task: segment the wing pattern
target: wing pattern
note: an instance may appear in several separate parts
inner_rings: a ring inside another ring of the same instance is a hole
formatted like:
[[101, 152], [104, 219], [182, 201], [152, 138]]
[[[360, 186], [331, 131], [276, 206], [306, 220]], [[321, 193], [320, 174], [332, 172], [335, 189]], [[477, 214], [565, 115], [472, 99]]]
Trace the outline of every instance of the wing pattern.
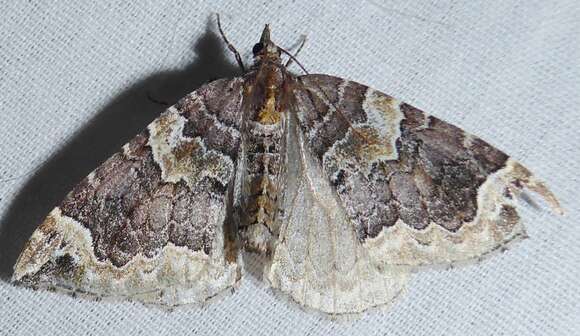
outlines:
[[136, 137], [82, 181], [46, 219], [33, 234], [16, 265], [13, 279], [25, 284], [38, 287], [53, 287], [103, 296], [121, 297], [170, 306], [202, 302], [236, 283], [241, 276], [230, 230], [224, 223], [232, 203], [231, 188], [236, 168], [240, 136], [240, 123], [243, 80], [238, 78], [231, 80], [218, 80], [203, 87], [184, 98], [149, 125], [146, 131]]
[[537, 192], [558, 210], [559, 206], [554, 195], [523, 166], [486, 142], [458, 128], [384, 94], [357, 83], [325, 75], [308, 75], [299, 78], [303, 89], [298, 91], [298, 116], [301, 130], [305, 135], [305, 149], [313, 154], [331, 184], [356, 231], [359, 242], [366, 246], [377, 261], [386, 265], [417, 265], [444, 264], [477, 258], [510, 242], [525, 237], [525, 232], [516, 210], [516, 196], [526, 187]]
[[527, 188], [543, 197], [558, 212], [562, 212], [554, 195], [521, 164], [479, 138], [396, 99], [357, 83], [326, 75], [293, 76], [281, 63], [279, 48], [270, 42], [268, 25], [254, 50], [255, 64], [244, 77], [217, 80], [184, 97], [76, 186], [33, 233], [15, 266], [13, 280], [27, 286], [59, 289], [98, 296], [132, 299], [147, 303], [169, 306], [203, 302], [238, 283], [241, 277], [237, 235], [241, 233], [243, 246], [270, 256], [264, 278], [302, 305], [333, 314], [356, 313], [392, 302], [403, 289], [410, 272], [422, 266], [475, 260], [527, 236], [516, 208], [518, 195]]

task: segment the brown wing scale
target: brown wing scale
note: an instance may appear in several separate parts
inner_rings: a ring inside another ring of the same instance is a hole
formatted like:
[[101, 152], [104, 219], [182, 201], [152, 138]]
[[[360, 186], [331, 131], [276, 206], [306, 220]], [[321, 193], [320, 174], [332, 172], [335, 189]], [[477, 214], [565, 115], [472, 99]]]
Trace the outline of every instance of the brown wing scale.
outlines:
[[242, 79], [232, 79], [213, 82], [188, 95], [150, 124], [147, 130], [133, 139], [74, 188], [33, 234], [15, 266], [14, 280], [33, 287], [47, 287], [87, 293], [102, 296], [125, 297], [145, 302], [172, 306], [191, 303], [200, 303], [233, 285], [239, 280], [240, 274], [231, 229], [224, 225], [232, 204], [232, 189], [239, 147], [242, 92]]

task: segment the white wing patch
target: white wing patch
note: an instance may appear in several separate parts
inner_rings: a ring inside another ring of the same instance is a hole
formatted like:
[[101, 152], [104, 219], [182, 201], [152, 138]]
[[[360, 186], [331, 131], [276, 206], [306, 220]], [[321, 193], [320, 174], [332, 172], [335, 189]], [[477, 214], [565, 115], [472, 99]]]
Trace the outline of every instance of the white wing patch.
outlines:
[[[353, 123], [343, 138], [335, 142], [324, 155], [323, 161], [325, 165], [335, 168], [339, 167], [346, 170], [353, 166], [359, 168], [368, 175], [374, 163], [398, 159], [398, 154], [396, 144], [401, 135], [400, 126], [404, 116], [400, 108], [400, 101], [372, 89], [367, 89], [362, 108], [367, 117], [367, 121], [360, 123]], [[339, 118], [334, 111], [333, 117]]]
[[[383, 229], [377, 237], [365, 240], [365, 245], [377, 260], [382, 260], [382, 264], [416, 266], [438, 264], [447, 264], [483, 258], [488, 254], [527, 237], [523, 223], [515, 211], [509, 211], [518, 205], [518, 196], [522, 191], [523, 186], [538, 192], [553, 206], [555, 211], [561, 212], [558, 203], [551, 193], [524, 168], [516, 161], [510, 158], [504, 167], [488, 177], [484, 183], [479, 187], [477, 195], [477, 214], [471, 222], [466, 223], [455, 232], [447, 230], [432, 222], [425, 230], [416, 230], [399, 219], [394, 226]], [[519, 187], [514, 183], [518, 180], [524, 181], [524, 185]]]
[[[183, 179], [192, 189], [197, 182], [207, 176], [216, 178], [226, 184], [231, 179], [234, 172], [234, 164], [229, 157], [216, 151], [207, 149], [202, 138], [198, 137], [191, 139], [182, 136], [186, 120], [175, 108], [171, 107], [147, 127], [151, 135], [148, 144], [151, 148], [155, 161], [160, 165], [163, 181], [176, 183]], [[193, 151], [195, 155], [189, 155]]]
[[382, 140], [378, 146], [380, 146], [375, 161], [397, 160], [398, 156], [396, 146], [396, 142], [401, 135], [400, 125], [405, 116], [401, 111], [400, 106], [401, 102], [396, 99], [387, 96], [373, 89], [368, 89], [363, 102], [362, 107], [366, 114], [368, 119], [366, 123], [359, 127], [370, 127], [376, 130], [378, 134], [378, 138]]
[[65, 290], [77, 291], [81, 289], [84, 293], [107, 297], [121, 297], [151, 304], [174, 306], [189, 304], [200, 304], [236, 283], [239, 277], [239, 265], [224, 262], [223, 234], [216, 234], [215, 249], [210, 257], [201, 251], [195, 251], [169, 243], [152, 259], [139, 254], [123, 267], [116, 267], [109, 261], [98, 261], [94, 255], [91, 233], [83, 226], [72, 218], [62, 215], [59, 208], [55, 208], [39, 228], [35, 231], [16, 264], [13, 280], [19, 280], [25, 276], [35, 274], [47, 263], [55, 262], [59, 257], [70, 256], [73, 263], [82, 267], [75, 268], [73, 276], [60, 278], [52, 286]]

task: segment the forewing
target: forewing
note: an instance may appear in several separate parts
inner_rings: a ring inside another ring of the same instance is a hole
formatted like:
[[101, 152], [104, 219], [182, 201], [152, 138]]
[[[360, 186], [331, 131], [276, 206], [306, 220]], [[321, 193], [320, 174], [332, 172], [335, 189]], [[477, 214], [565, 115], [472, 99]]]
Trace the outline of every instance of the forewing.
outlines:
[[15, 266], [14, 280], [28, 286], [59, 289], [99, 296], [123, 297], [148, 303], [172, 306], [202, 302], [236, 283], [240, 276], [236, 250], [230, 230], [224, 223], [228, 220], [240, 138], [240, 126], [243, 80], [219, 80], [206, 85], [185, 97], [150, 124], [145, 131], [137, 136], [77, 185], [34, 232]]
[[560, 210], [557, 200], [544, 185], [520, 164], [479, 138], [382, 93], [357, 83], [325, 75], [308, 75], [298, 78], [303, 87], [297, 91], [298, 118], [307, 149], [311, 151], [331, 185], [357, 234], [357, 238], [376, 260], [389, 265], [403, 265], [446, 264], [480, 257], [526, 235], [516, 209], [517, 196], [525, 187], [537, 192], [556, 209]]
[[370, 308], [389, 304], [399, 295], [408, 279], [408, 273], [402, 267], [378, 264], [371, 256], [372, 251], [360, 243], [355, 231], [332, 189], [329, 181], [308, 149], [304, 147], [303, 135], [297, 132], [295, 114], [290, 113], [288, 123], [286, 160], [286, 183], [285, 196], [281, 207], [284, 211], [279, 218], [281, 225], [279, 236], [272, 259], [272, 263], [266, 271], [266, 277], [272, 286], [288, 294], [299, 304], [331, 314], [351, 314], [358, 313]]

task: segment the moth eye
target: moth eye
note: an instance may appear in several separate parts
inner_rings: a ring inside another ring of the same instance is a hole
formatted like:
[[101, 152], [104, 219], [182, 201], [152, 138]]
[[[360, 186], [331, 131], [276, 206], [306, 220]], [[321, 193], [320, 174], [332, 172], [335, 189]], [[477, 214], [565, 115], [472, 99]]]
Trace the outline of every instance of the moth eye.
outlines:
[[263, 48], [263, 44], [262, 43], [259, 43], [255, 44], [252, 50], [253, 54], [256, 55], [260, 52], [261, 52]]

